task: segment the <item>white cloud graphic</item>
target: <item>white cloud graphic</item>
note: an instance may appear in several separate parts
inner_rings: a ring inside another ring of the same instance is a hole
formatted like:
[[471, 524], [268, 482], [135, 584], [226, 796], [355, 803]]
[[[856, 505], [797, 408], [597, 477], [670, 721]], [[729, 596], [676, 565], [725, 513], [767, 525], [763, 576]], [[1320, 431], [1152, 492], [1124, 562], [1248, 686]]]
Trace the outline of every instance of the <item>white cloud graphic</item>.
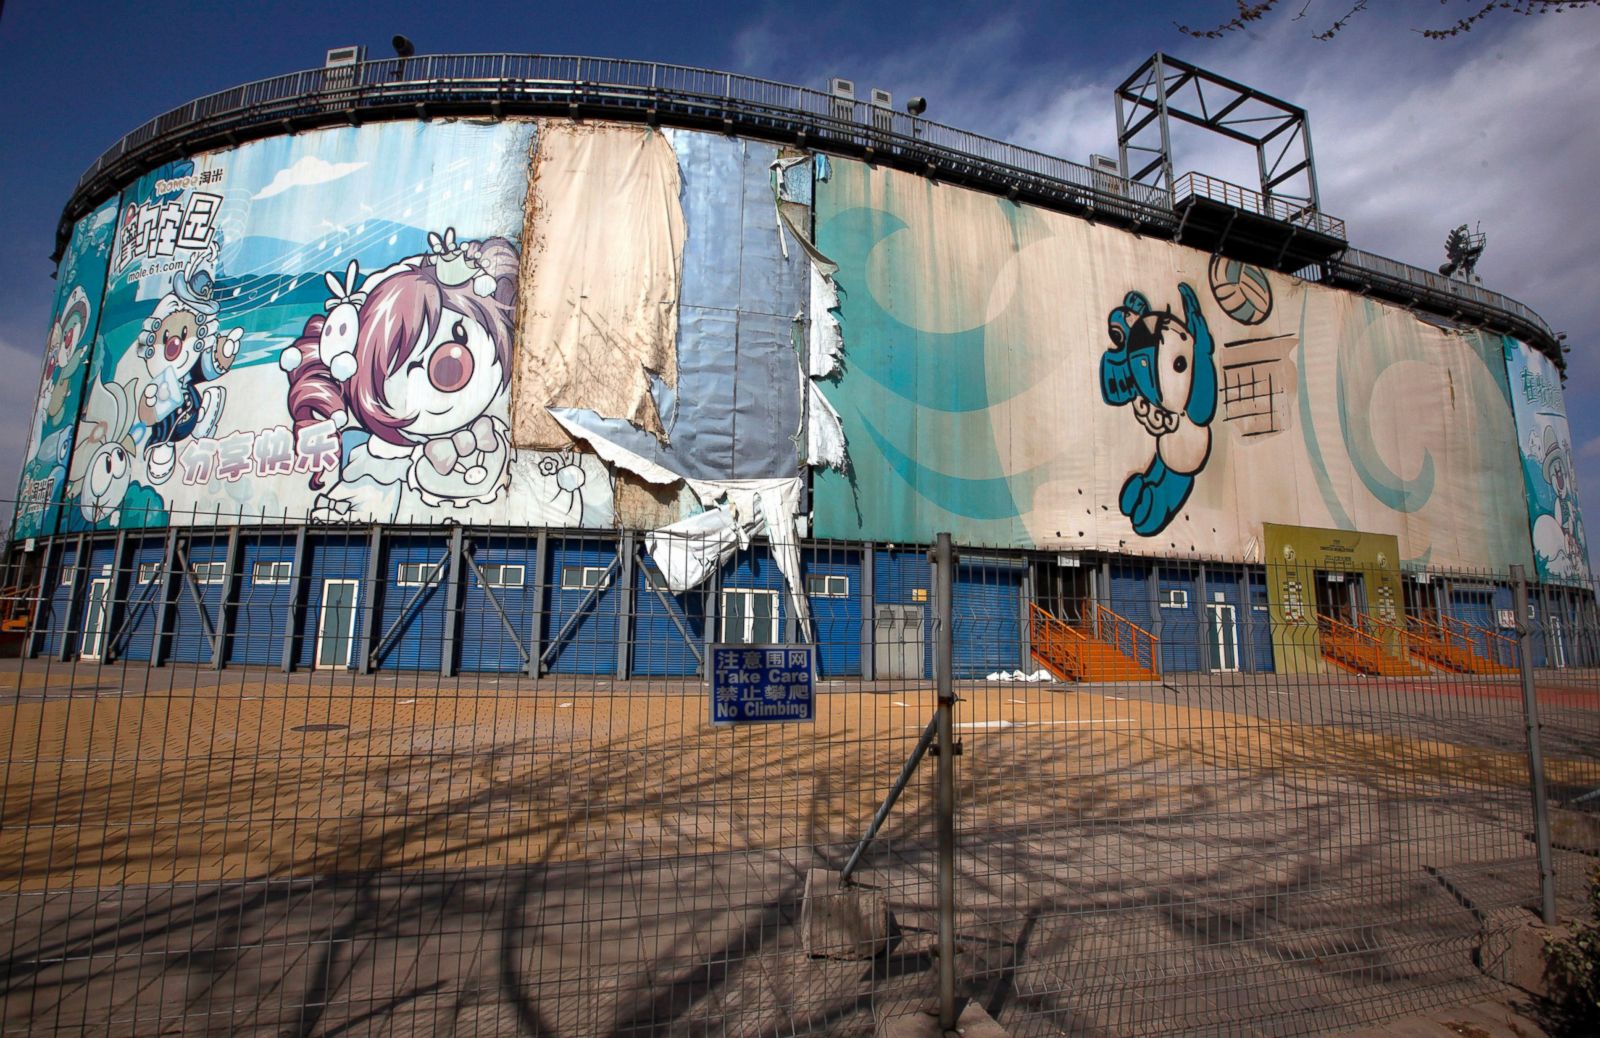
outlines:
[[267, 198], [297, 187], [311, 186], [339, 179], [364, 167], [367, 163], [362, 162], [348, 163], [330, 163], [318, 157], [309, 155], [303, 157], [287, 168], [278, 171], [269, 185], [255, 195], [254, 200]]

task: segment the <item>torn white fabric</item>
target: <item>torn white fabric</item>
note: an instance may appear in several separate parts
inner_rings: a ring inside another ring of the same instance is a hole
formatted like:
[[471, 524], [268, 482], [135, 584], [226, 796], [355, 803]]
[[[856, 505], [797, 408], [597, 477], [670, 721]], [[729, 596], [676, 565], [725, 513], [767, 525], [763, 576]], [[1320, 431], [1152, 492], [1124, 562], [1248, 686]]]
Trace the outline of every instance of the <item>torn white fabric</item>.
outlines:
[[774, 560], [786, 581], [799, 640], [807, 645], [813, 642], [809, 603], [804, 593], [798, 535], [795, 522], [802, 487], [800, 478], [796, 477], [780, 487], [771, 487], [758, 494], [757, 502], [766, 525]]
[[[719, 562], [765, 528], [775, 563], [784, 577], [792, 613], [796, 622], [798, 637], [808, 644], [814, 640], [808, 601], [804, 595], [796, 514], [802, 490], [802, 479], [797, 476], [783, 479], [715, 481], [687, 480], [692, 491], [709, 510], [727, 514], [727, 519], [703, 520], [710, 528], [717, 529], [726, 521], [734, 532], [731, 543], [724, 534], [716, 534]], [[701, 581], [712, 571], [686, 565], [685, 574], [699, 572]], [[689, 521], [685, 521], [662, 530], [674, 534]]]
[[823, 394], [816, 383], [808, 381], [807, 428], [807, 464], [814, 467], [825, 466], [843, 472], [847, 461], [844, 432], [839, 414]]
[[843, 346], [841, 329], [836, 311], [839, 306], [837, 287], [832, 278], [813, 262], [810, 274], [810, 298], [809, 307], [811, 318], [808, 348], [808, 374], [814, 378], [828, 377], [837, 370]]
[[[802, 581], [797, 516], [803, 484], [800, 476], [776, 479], [711, 481], [683, 479], [707, 511], [646, 534], [646, 544], [674, 593], [702, 584], [722, 561], [765, 528], [775, 563], [784, 577], [799, 636], [807, 644], [813, 640], [811, 619]], [[550, 408], [549, 413], [568, 433], [590, 444], [603, 460], [658, 485], [676, 483], [683, 477], [581, 427], [573, 415], [593, 413], [577, 409]]]
[[716, 508], [679, 521], [645, 535], [646, 550], [661, 572], [670, 590], [679, 593], [700, 585], [712, 575], [720, 564], [742, 545], [748, 543], [748, 537], [727, 508]]

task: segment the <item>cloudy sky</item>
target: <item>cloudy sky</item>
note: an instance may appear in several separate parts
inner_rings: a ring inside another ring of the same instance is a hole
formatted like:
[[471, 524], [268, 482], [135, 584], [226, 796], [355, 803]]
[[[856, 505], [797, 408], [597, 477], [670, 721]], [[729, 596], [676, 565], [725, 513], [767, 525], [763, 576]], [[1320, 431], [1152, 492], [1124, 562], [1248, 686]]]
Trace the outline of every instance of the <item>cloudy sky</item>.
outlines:
[[[1115, 154], [1113, 87], [1153, 52], [1164, 51], [1299, 104], [1309, 110], [1324, 209], [1346, 220], [1354, 246], [1432, 269], [1443, 260], [1443, 237], [1457, 223], [1480, 222], [1490, 241], [1479, 271], [1487, 286], [1528, 304], [1570, 337], [1568, 403], [1585, 501], [1600, 508], [1600, 307], [1600, 208], [1592, 199], [1600, 171], [1600, 75], [1600, 10], [1492, 19], [1460, 38], [1434, 43], [1415, 32], [1477, 9], [1480, 0], [1375, 0], [1329, 43], [1311, 36], [1350, 8], [1350, 0], [1284, 0], [1282, 13], [1219, 41], [1189, 39], [1173, 24], [1212, 25], [1232, 14], [1233, 0], [1193, 0], [969, 5], [929, 0], [913, 5], [750, 2], [729, 4], [538, 4], [490, 1], [412, 6], [385, 0], [237, 5], [12, 0], [0, 14], [0, 447], [0, 498], [12, 495], [31, 413], [53, 291], [51, 256], [57, 219], [81, 170], [125, 131], [196, 96], [240, 83], [318, 65], [327, 46], [357, 43], [382, 56], [397, 31], [411, 36], [420, 53], [505, 51], [625, 57], [703, 66], [821, 88], [832, 74], [929, 101], [928, 118], [1083, 162], [1091, 152]], [[1195, 138], [1177, 141], [1176, 166], [1231, 176], [1253, 155]]]

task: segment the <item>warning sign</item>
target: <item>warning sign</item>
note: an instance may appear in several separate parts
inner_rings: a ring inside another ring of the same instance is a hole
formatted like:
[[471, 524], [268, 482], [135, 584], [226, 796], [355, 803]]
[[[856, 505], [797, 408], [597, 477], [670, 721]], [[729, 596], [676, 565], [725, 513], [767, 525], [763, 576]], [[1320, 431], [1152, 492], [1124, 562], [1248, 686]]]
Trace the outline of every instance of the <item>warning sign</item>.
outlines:
[[814, 720], [815, 646], [807, 645], [713, 645], [711, 649], [710, 705], [712, 722], [718, 724], [801, 722]]

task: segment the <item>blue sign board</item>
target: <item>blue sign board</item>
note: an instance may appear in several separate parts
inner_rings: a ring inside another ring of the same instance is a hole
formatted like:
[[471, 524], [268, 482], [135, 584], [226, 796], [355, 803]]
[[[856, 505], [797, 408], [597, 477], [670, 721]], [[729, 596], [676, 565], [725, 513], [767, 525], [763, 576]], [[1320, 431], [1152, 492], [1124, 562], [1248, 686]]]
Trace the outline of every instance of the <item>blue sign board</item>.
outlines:
[[735, 724], [813, 721], [815, 716], [815, 647], [808, 645], [712, 645], [711, 650], [711, 721], [717, 724]]

